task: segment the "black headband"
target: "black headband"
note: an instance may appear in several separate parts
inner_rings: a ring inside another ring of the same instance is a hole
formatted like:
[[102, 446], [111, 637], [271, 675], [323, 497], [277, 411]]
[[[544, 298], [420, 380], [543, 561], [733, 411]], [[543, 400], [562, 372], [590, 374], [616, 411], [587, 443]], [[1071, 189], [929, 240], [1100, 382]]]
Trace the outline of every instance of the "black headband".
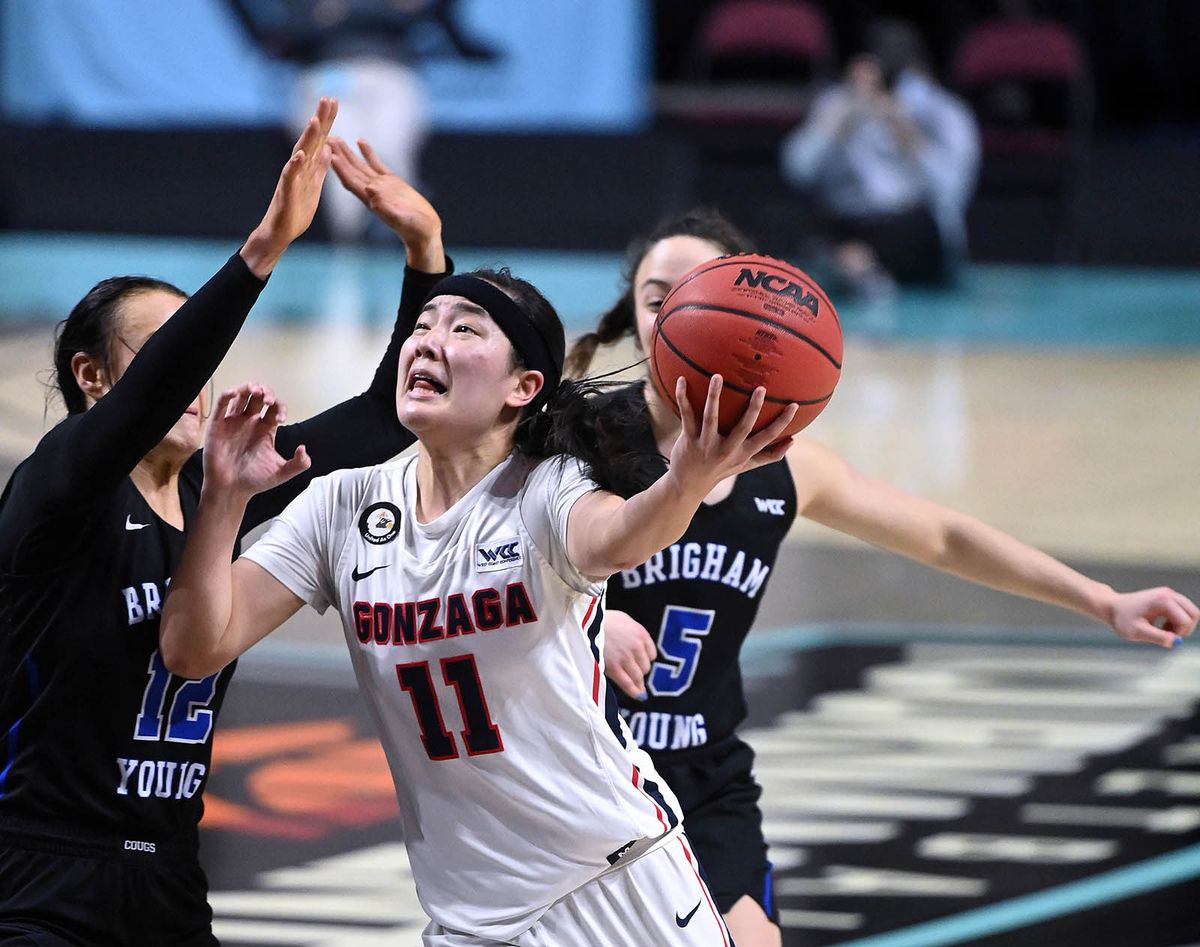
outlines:
[[528, 368], [543, 373], [544, 385], [538, 397], [539, 402], [547, 399], [557, 390], [561, 379], [561, 365], [552, 357], [550, 347], [534, 323], [504, 291], [484, 279], [464, 274], [449, 276], [439, 281], [426, 296], [425, 305], [436, 296], [450, 295], [463, 297], [482, 307], [505, 334]]

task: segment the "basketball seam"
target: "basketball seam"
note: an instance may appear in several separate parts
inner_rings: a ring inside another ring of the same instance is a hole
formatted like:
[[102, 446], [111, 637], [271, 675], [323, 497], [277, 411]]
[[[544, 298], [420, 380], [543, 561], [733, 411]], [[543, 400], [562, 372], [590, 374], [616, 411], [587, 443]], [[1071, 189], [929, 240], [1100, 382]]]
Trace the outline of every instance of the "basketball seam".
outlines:
[[776, 265], [781, 269], [787, 271], [800, 282], [804, 283], [810, 289], [820, 294], [840, 329], [840, 317], [825, 291], [808, 275], [777, 258], [759, 254], [740, 254], [732, 257], [722, 257], [713, 265], [702, 265], [675, 285], [663, 303], [669, 302], [670, 296], [692, 280], [715, 270], [729, 266], [744, 266], [755, 257], [771, 261], [772, 265]]
[[694, 310], [698, 309], [739, 315], [755, 321], [759, 321], [775, 327], [805, 342], [819, 352], [836, 368], [840, 371], [842, 367], [841, 362], [818, 342], [804, 333], [759, 314], [735, 308], [709, 304], [693, 303], [685, 303], [674, 307], [659, 316], [659, 324], [664, 323], [671, 315], [683, 310]]
[[[691, 368], [701, 374], [707, 374], [711, 377], [714, 373], [705, 369], [676, 347], [667, 335], [659, 329], [657, 335], [670, 350]], [[773, 397], [768, 393], [764, 401], [782, 405], [795, 404], [804, 406], [820, 404], [829, 400], [834, 392], [830, 392], [820, 398], [804, 400]], [[749, 390], [728, 380], [723, 377], [724, 387], [749, 397], [753, 394], [753, 389]], [[666, 390], [665, 380], [656, 363], [655, 368], [659, 375], [660, 385]]]

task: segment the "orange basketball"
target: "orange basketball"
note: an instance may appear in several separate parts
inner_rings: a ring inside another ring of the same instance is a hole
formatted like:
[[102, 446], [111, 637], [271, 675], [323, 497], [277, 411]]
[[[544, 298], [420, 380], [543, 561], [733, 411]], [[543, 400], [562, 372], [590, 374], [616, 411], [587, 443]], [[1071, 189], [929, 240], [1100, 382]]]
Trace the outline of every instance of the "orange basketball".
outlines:
[[660, 395], [674, 407], [676, 378], [686, 379], [688, 401], [700, 419], [711, 375], [720, 373], [724, 379], [718, 427], [725, 433], [737, 422], [756, 386], [766, 387], [767, 397], [754, 429], [765, 427], [791, 402], [799, 403], [799, 411], [783, 436], [793, 435], [811, 423], [826, 406], [840, 377], [843, 349], [841, 326], [834, 307], [823, 290], [808, 275], [785, 262], [758, 254], [739, 254], [707, 261], [689, 272], [672, 288], [661, 305], [651, 342], [651, 376]]

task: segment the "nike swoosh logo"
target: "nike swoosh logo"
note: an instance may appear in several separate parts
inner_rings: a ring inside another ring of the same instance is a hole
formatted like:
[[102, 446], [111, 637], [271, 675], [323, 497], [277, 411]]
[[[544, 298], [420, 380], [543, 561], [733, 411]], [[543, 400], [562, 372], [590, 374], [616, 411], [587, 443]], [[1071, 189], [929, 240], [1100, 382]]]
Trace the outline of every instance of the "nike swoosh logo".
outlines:
[[133, 523], [131, 519], [131, 515], [127, 513], [127, 517], [125, 523], [125, 530], [130, 531], [139, 530], [148, 527], [150, 523]]
[[677, 926], [681, 928], [688, 926], [688, 925], [699, 908], [701, 903], [699, 900], [698, 902], [688, 914], [681, 918], [677, 913], [675, 918]]
[[352, 571], [352, 581], [357, 582], [369, 576], [375, 572], [388, 567], [389, 564], [385, 564], [370, 569], [364, 572], [359, 572], [356, 565]]

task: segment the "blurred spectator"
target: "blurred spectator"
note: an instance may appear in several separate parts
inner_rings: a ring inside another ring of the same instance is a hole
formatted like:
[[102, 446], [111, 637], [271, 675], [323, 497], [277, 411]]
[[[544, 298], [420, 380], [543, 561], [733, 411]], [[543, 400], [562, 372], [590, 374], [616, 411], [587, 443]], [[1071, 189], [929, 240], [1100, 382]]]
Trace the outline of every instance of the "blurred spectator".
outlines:
[[[338, 126], [346, 140], [369, 139], [378, 155], [401, 179], [418, 182], [418, 158], [429, 131], [429, 107], [423, 81], [415, 65], [418, 58], [417, 31], [426, 42], [432, 25], [456, 55], [473, 60], [491, 60], [496, 53], [462, 34], [452, 10], [457, 0], [285, 0], [272, 6], [264, 0], [230, 0], [236, 12], [260, 43], [273, 55], [302, 65], [289, 118], [298, 135], [322, 95], [339, 99]], [[373, 219], [369, 210], [330, 176], [320, 204], [332, 238], [341, 243], [364, 239]]]
[[817, 241], [827, 244], [832, 256], [833, 277], [843, 283], [844, 290], [872, 296], [887, 294], [900, 282], [941, 281], [952, 272], [954, 262], [965, 254], [965, 213], [974, 188], [979, 160], [979, 132], [970, 108], [933, 79], [922, 38], [907, 22], [881, 19], [868, 32], [867, 51], [850, 60], [843, 81], [817, 96], [807, 121], [790, 133], [782, 144], [782, 172], [788, 183], [809, 193], [818, 207]]

